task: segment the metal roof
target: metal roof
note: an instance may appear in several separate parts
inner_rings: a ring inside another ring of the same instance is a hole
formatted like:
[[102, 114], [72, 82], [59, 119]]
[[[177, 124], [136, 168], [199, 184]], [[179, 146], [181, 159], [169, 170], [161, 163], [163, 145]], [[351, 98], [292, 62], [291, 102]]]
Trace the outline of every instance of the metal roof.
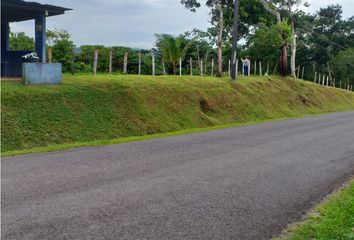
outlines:
[[35, 2], [28, 2], [21, 0], [1, 0], [1, 20], [4, 21], [13, 22], [24, 21], [34, 19], [39, 16], [43, 14], [47, 16], [53, 16], [63, 14], [67, 11], [72, 9], [57, 6], [42, 4]]

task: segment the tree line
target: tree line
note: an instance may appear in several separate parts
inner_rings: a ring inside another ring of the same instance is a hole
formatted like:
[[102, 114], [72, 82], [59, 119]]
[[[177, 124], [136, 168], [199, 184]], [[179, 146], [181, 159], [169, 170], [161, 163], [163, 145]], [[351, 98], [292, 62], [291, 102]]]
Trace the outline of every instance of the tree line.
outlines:
[[[239, 7], [239, 43], [237, 51], [239, 57], [249, 57], [254, 66], [262, 60], [264, 73], [278, 73], [295, 77], [299, 75], [299, 69], [305, 79], [313, 80], [316, 72], [327, 75], [339, 81], [354, 83], [354, 16], [345, 20], [342, 15], [342, 7], [338, 5], [329, 5], [312, 14], [299, 10], [300, 0], [283, 0], [279, 1], [271, 0], [241, 0]], [[205, 31], [194, 29], [176, 36], [164, 34], [157, 34], [154, 49], [136, 49], [120, 46], [114, 46], [110, 47], [97, 45], [75, 47], [70, 34], [62, 30], [48, 30], [47, 35], [48, 54], [52, 60], [63, 63], [63, 72], [92, 72], [95, 48], [99, 51], [97, 66], [97, 72], [109, 72], [109, 55], [112, 50], [112, 72], [124, 72], [124, 56], [127, 56], [128, 64], [126, 72], [137, 74], [139, 70], [139, 60], [142, 74], [152, 74], [153, 53], [157, 74], [178, 74], [181, 68], [182, 74], [189, 74], [192, 68], [194, 74], [204, 75], [202, 74], [221, 76], [228, 72], [231, 53], [233, 13], [233, 0], [208, 0], [203, 2], [210, 10], [210, 20], [211, 26]], [[33, 39], [22, 33], [10, 33], [10, 49], [34, 48]], [[196, 12], [202, 3], [197, 0], [182, 0], [181, 2], [189, 11]]]

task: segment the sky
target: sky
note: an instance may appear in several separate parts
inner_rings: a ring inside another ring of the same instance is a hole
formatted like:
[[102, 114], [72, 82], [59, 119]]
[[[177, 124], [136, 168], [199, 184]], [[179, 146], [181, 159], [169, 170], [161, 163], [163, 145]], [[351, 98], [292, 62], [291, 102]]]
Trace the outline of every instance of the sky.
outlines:
[[[210, 26], [209, 21], [208, 9], [205, 7], [199, 8], [195, 14], [186, 9], [180, 4], [180, 0], [74, 0], [31, 0], [37, 2], [65, 7], [73, 9], [65, 14], [47, 18], [47, 28], [52, 29], [64, 29], [72, 34], [72, 39], [77, 46], [84, 45], [96, 44], [108, 46], [128, 46], [128, 47], [149, 49], [153, 47], [155, 40], [154, 33], [166, 33], [176, 35], [197, 28], [205, 30]], [[321, 7], [331, 4], [339, 4], [343, 6], [343, 17], [348, 18], [354, 15], [353, 0], [306, 0], [310, 3], [310, 7], [304, 10], [311, 12], [315, 12]], [[17, 23], [10, 23], [11, 30], [15, 32], [24, 32], [30, 36], [34, 36], [34, 21], [28, 21]]]

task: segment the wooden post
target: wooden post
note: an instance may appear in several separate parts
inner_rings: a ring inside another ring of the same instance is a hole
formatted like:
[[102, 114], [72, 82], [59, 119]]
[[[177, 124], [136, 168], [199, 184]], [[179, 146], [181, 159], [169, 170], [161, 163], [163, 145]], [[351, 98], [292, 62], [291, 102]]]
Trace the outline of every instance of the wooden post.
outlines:
[[193, 73], [193, 61], [191, 56], [190, 58], [190, 74], [192, 77]]
[[304, 74], [305, 66], [303, 66], [302, 69], [301, 79], [304, 79]]
[[212, 57], [211, 66], [211, 76], [213, 76], [214, 64], [214, 60]]
[[230, 78], [231, 76], [231, 61], [229, 58], [228, 65], [228, 74]]
[[260, 59], [259, 64], [259, 73], [261, 77], [262, 75], [262, 64]]
[[151, 54], [152, 58], [152, 75], [155, 76], [155, 58], [154, 54]]
[[138, 74], [141, 75], [141, 53], [139, 50], [138, 57]]
[[314, 83], [316, 83], [317, 72], [315, 70]]
[[236, 63], [236, 70], [235, 71], [237, 77], [238, 74], [238, 64], [239, 66], [238, 62], [239, 62], [237, 58]]
[[179, 74], [181, 77], [182, 73], [182, 60], [180, 57], [179, 62]]
[[109, 74], [112, 74], [112, 58], [113, 52], [112, 54], [112, 49], [110, 49], [109, 52]]
[[52, 61], [52, 47], [49, 47], [48, 50], [48, 62], [51, 63]]
[[98, 57], [98, 53], [99, 53], [98, 49], [95, 49], [94, 53], [94, 57], [93, 70], [93, 74], [96, 75], [97, 69]]
[[164, 60], [162, 57], [162, 62], [163, 74], [166, 75], [166, 72]]
[[128, 52], [125, 52], [124, 56], [123, 69], [123, 73], [126, 74], [127, 72], [128, 57]]
[[257, 73], [257, 62], [255, 59], [254, 66], [254, 75], [258, 74]]
[[248, 68], [248, 76], [250, 76], [251, 70], [251, 61], [249, 61], [249, 65], [250, 64]]

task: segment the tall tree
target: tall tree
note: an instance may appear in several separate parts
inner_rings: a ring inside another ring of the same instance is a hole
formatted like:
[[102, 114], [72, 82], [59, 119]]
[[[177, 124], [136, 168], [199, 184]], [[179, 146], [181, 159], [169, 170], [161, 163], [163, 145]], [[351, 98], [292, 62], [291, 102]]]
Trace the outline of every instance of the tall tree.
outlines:
[[[205, 4], [206, 4], [206, 6], [210, 8], [211, 14], [211, 22], [212, 26], [216, 29], [216, 43], [217, 47], [218, 59], [217, 76], [220, 77], [222, 76], [223, 68], [223, 60], [222, 53], [224, 38], [224, 32], [225, 28], [224, 15], [225, 8], [227, 7], [227, 4], [229, 4], [230, 0], [207, 0]], [[197, 0], [181, 0], [181, 2], [185, 7], [193, 12], [195, 12], [197, 8], [201, 6], [200, 2]]]
[[[268, 12], [276, 17], [277, 23], [278, 25], [282, 24], [282, 19], [281, 14], [282, 6], [284, 2], [280, 2], [277, 0], [261, 0], [262, 3], [267, 12]], [[279, 71], [280, 75], [285, 76], [287, 75], [287, 51], [288, 43], [284, 37], [284, 42], [280, 48], [279, 65]]]
[[170, 35], [166, 34], [156, 34], [157, 40], [156, 45], [159, 49], [165, 62], [168, 63], [172, 64], [172, 66], [173, 74], [176, 75], [177, 63], [181, 60], [183, 60], [186, 54], [186, 53], [192, 42], [191, 40], [187, 42], [185, 38], [181, 35], [177, 37], [174, 37]]

